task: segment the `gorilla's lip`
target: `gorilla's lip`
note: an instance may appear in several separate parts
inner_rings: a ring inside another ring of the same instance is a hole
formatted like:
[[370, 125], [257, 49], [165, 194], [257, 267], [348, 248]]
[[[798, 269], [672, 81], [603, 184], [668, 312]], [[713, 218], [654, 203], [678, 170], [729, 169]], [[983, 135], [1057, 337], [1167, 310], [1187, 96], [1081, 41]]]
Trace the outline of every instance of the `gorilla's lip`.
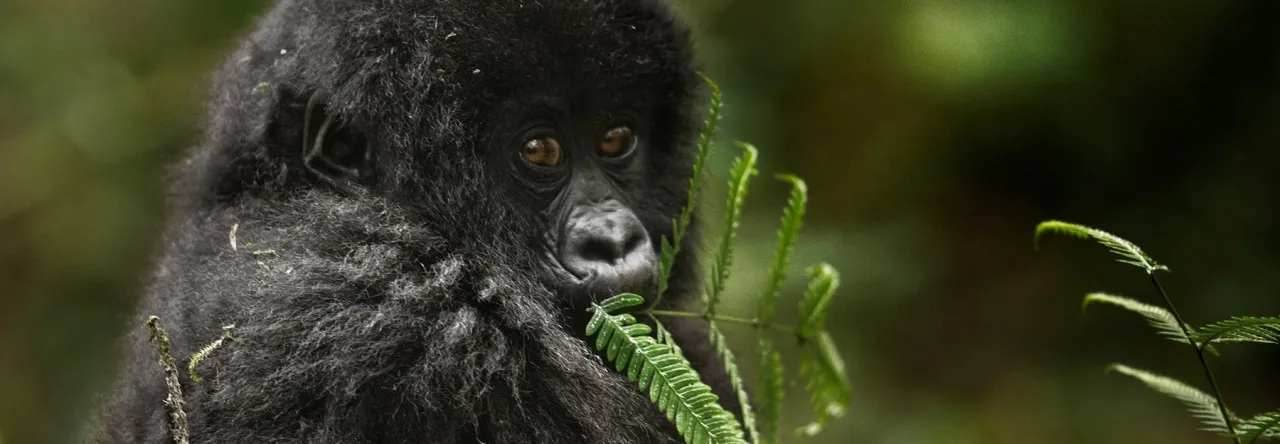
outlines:
[[[559, 259], [558, 255], [549, 252], [547, 264], [557, 281], [556, 287], [560, 289], [561, 295], [571, 301], [572, 305], [596, 303], [619, 294], [629, 293], [641, 295], [647, 299], [651, 298], [657, 287], [657, 280], [659, 273], [659, 264], [655, 262], [649, 269], [631, 275], [648, 276], [642, 279], [619, 280], [617, 286], [611, 287], [604, 287], [599, 282], [605, 278], [593, 270], [579, 275], [569, 270]], [[634, 265], [639, 268], [644, 265]]]
[[627, 293], [644, 294], [653, 291], [656, 286], [657, 267], [653, 267], [650, 274], [654, 279], [633, 278], [626, 281], [618, 280], [618, 285], [614, 286], [607, 286], [601, 282], [610, 279], [610, 276], [604, 276], [593, 272], [588, 276], [579, 280], [578, 285], [594, 295], [601, 294], [607, 297], [618, 294]]

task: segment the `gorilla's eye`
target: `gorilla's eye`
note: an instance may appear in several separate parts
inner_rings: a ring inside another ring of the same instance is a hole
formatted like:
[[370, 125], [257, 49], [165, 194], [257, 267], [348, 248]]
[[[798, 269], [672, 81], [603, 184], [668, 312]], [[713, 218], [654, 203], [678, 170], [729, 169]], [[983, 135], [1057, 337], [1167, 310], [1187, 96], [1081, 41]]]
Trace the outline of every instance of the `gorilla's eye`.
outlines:
[[600, 152], [603, 156], [610, 157], [620, 157], [629, 153], [634, 147], [636, 143], [636, 139], [631, 129], [626, 126], [618, 126], [606, 132], [600, 144]]
[[554, 166], [560, 163], [561, 153], [561, 148], [559, 143], [554, 137], [540, 137], [527, 140], [522, 148], [521, 154], [525, 161], [535, 165], [546, 166]]

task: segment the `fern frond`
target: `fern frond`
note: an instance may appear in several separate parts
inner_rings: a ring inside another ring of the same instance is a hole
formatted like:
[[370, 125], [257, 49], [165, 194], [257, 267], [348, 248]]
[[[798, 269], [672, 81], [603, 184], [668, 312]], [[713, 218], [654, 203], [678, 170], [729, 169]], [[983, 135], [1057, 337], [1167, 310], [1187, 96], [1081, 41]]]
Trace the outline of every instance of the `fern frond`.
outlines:
[[755, 166], [758, 155], [757, 150], [749, 144], [738, 141], [738, 146], [744, 150], [742, 156], [737, 158], [733, 165], [729, 182], [729, 192], [726, 206], [725, 225], [712, 265], [712, 273], [710, 287], [707, 292], [708, 296], [707, 310], [708, 314], [714, 314], [719, 302], [730, 271], [733, 251], [733, 241], [735, 237], [740, 223], [741, 213], [748, 191], [748, 185], [751, 177], [757, 174]]
[[760, 443], [760, 436], [750, 398], [747, 392], [738, 367], [736, 363], [736, 357], [729, 347], [723, 334], [714, 321], [709, 321], [709, 337], [724, 368], [739, 399], [742, 422], [753, 443]]
[[596, 349], [605, 351], [606, 358], [615, 364], [619, 372], [626, 368], [628, 379], [638, 383], [639, 390], [649, 393], [651, 401], [675, 424], [680, 435], [690, 444], [719, 443], [746, 443], [741, 426], [733, 415], [718, 405], [718, 398], [707, 385], [701, 382], [698, 374], [684, 357], [649, 335], [652, 331], [647, 325], [640, 323], [631, 314], [612, 314], [619, 310], [643, 304], [643, 298], [633, 294], [622, 294], [593, 305], [593, 316], [587, 326], [586, 335], [596, 337]]
[[839, 285], [839, 274], [830, 264], [821, 263], [809, 268], [810, 283], [800, 302], [800, 309], [801, 323], [796, 331], [802, 336], [809, 336], [823, 329], [828, 309], [835, 292]]
[[1235, 317], [1202, 327], [1199, 332], [1193, 335], [1199, 343], [1209, 344], [1227, 342], [1252, 342], [1276, 344], [1280, 344], [1280, 318], [1274, 317]]
[[810, 402], [814, 415], [814, 420], [809, 424], [798, 429], [797, 434], [804, 436], [813, 436], [821, 432], [830, 418], [843, 416], [850, 403], [851, 394], [842, 359], [827, 331], [822, 331], [802, 344], [802, 354], [800, 362], [800, 372], [805, 381], [805, 387], [810, 396]]
[[762, 335], [759, 340], [760, 352], [760, 372], [758, 385], [756, 389], [756, 398], [758, 402], [759, 410], [756, 415], [759, 434], [755, 435], [755, 444], [777, 444], [780, 438], [781, 422], [781, 411], [784, 394], [784, 373], [781, 355], [774, 347], [771, 339]]
[[195, 353], [190, 356], [188, 365], [189, 377], [192, 382], [201, 383], [202, 379], [196, 372], [197, 365], [223, 344], [224, 341], [234, 341], [235, 339], [231, 334], [231, 330], [235, 325], [223, 326], [223, 335], [211, 343], [203, 347]]
[[1243, 421], [1237, 424], [1238, 434], [1244, 440], [1243, 444], [1250, 444], [1260, 439], [1275, 439], [1280, 438], [1280, 410], [1271, 412], [1260, 414], [1248, 420]]
[[696, 205], [704, 167], [711, 148], [711, 142], [717, 130], [722, 102], [721, 92], [717, 84], [708, 77], [700, 73], [699, 74], [711, 89], [711, 100], [707, 118], [704, 122], [704, 129], [700, 136], [685, 202], [680, 214], [672, 223], [672, 238], [662, 237], [660, 244], [660, 257], [658, 287], [651, 307], [658, 307], [667, 290], [671, 271]]
[[1120, 257], [1119, 262], [1130, 264], [1142, 268], [1149, 274], [1160, 270], [1169, 271], [1168, 267], [1158, 263], [1139, 248], [1136, 244], [1105, 231], [1082, 225], [1059, 221], [1051, 220], [1039, 224], [1036, 228], [1033, 241], [1038, 249], [1039, 237], [1046, 233], [1057, 233], [1085, 239], [1093, 239]]
[[844, 365], [829, 335], [824, 329], [825, 320], [830, 303], [839, 284], [839, 273], [828, 264], [823, 263], [809, 268], [810, 283], [800, 303], [800, 313], [802, 321], [796, 332], [802, 338], [802, 353], [799, 370], [803, 376], [815, 417], [812, 423], [796, 431], [802, 435], [813, 436], [820, 432], [830, 418], [841, 416], [847, 408], [851, 396], [844, 370]]
[[[1082, 310], [1093, 303], [1104, 303], [1120, 307], [1143, 316], [1150, 326], [1156, 330], [1157, 334], [1177, 342], [1198, 346], [1198, 344], [1190, 339], [1179, 326], [1175, 316], [1165, 308], [1140, 302], [1126, 297], [1097, 292], [1086, 295], [1082, 304]], [[1195, 334], [1195, 330], [1188, 324], [1186, 331]]]
[[674, 337], [657, 316], [650, 316], [656, 328], [656, 338], [659, 343], [666, 345], [671, 349], [672, 353], [680, 354], [683, 355], [683, 352]]
[[1119, 364], [1113, 364], [1108, 367], [1108, 371], [1115, 371], [1135, 378], [1142, 382], [1150, 388], [1156, 391], [1181, 401], [1187, 408], [1189, 412], [1203, 424], [1202, 430], [1223, 433], [1229, 433], [1229, 428], [1222, 412], [1225, 411], [1235, 419], [1234, 415], [1228, 410], [1220, 409], [1218, 401], [1214, 397], [1175, 379]]
[[807, 201], [807, 187], [804, 181], [795, 176], [787, 175], [776, 175], [778, 179], [792, 183], [792, 188], [787, 205], [782, 215], [780, 227], [778, 231], [778, 240], [772, 264], [769, 271], [766, 289], [758, 304], [757, 317], [758, 321], [766, 324], [772, 321], [774, 306], [778, 296], [781, 283], [786, 279], [786, 271], [798, 232], [802, 225]]

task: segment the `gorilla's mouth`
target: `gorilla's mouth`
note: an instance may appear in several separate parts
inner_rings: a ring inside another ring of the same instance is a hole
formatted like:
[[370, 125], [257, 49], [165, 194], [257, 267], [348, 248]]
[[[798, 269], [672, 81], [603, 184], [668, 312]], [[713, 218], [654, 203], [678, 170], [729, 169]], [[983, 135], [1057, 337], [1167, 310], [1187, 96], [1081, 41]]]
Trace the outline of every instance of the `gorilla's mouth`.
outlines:
[[577, 272], [569, 271], [578, 278], [579, 284], [595, 298], [606, 298], [621, 293], [634, 293], [646, 295], [655, 289], [658, 275], [658, 266], [657, 257], [651, 248], [645, 248], [642, 253], [631, 255], [609, 266], [593, 267]]
[[635, 293], [650, 298], [656, 289], [659, 272], [656, 252], [651, 248], [643, 248], [615, 262], [587, 267], [575, 267], [562, 260], [562, 254], [550, 253], [547, 258], [558, 283], [559, 293], [575, 307], [587, 308], [590, 304], [623, 293]]

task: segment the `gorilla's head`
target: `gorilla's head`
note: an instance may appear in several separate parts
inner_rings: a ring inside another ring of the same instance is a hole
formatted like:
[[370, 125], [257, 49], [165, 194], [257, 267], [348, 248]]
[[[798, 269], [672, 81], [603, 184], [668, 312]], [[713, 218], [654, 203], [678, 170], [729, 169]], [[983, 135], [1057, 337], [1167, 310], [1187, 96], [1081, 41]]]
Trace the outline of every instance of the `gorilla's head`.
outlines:
[[[534, 271], [571, 306], [584, 307], [587, 301], [620, 292], [650, 293], [657, 274], [657, 250], [682, 206], [689, 179], [698, 80], [693, 71], [688, 33], [664, 3], [654, 0], [609, 0], [568, 2], [427, 0], [285, 1], [215, 78], [212, 143], [251, 152], [197, 156], [198, 174], [196, 206], [249, 194], [335, 193], [356, 200], [378, 197], [394, 204], [456, 251]], [[688, 281], [694, 267], [679, 266], [674, 280]], [[271, 22], [309, 21], [308, 26], [270, 26]]]

